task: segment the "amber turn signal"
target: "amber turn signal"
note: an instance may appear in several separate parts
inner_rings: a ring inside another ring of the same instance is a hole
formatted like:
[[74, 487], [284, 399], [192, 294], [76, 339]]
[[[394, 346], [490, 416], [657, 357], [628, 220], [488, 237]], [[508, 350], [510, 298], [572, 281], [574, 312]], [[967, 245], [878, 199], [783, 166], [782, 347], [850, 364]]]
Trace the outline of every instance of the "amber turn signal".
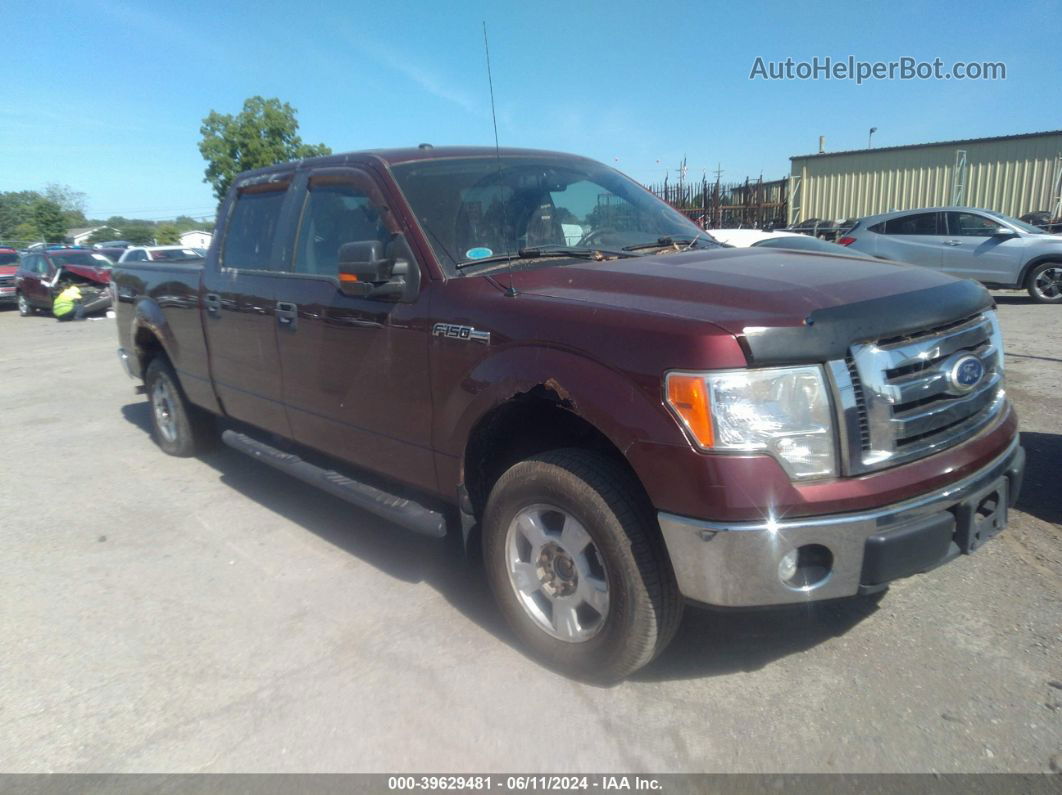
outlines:
[[353, 274], [347, 273], [339, 273], [339, 280], [342, 282], [357, 282], [359, 281], [357, 276]]
[[667, 376], [666, 387], [668, 404], [683, 422], [695, 439], [702, 447], [709, 448], [713, 446], [714, 438], [707, 388], [704, 378], [699, 376], [674, 373]]

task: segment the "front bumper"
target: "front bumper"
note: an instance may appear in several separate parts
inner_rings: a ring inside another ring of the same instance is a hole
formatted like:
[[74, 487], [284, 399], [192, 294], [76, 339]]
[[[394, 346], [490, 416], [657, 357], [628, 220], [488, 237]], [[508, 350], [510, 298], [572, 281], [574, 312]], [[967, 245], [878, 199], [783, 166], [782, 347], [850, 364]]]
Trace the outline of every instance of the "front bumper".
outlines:
[[[753, 522], [717, 523], [660, 512], [658, 518], [682, 595], [691, 600], [716, 606], [741, 607], [794, 603], [851, 596], [882, 586], [885, 582], [935, 567], [963, 553], [971, 552], [1006, 525], [1007, 508], [1015, 503], [1020, 490], [1026, 457], [1017, 437], [1004, 453], [969, 477], [927, 494], [879, 509], [855, 513]], [[810, 545], [826, 548], [832, 561], [824, 578], [801, 588], [783, 582], [778, 569], [786, 553]]]
[[13, 284], [5, 283], [0, 286], [0, 303], [15, 303], [17, 300], [17, 293], [16, 288]]

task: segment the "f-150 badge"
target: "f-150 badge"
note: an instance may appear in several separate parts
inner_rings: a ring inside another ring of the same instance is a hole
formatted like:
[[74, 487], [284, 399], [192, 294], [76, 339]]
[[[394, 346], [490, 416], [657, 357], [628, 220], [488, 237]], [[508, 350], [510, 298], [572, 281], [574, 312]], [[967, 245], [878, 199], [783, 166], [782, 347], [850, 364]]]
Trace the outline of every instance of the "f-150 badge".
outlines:
[[473, 327], [440, 322], [434, 325], [432, 331], [432, 335], [446, 338], [477, 342], [484, 344], [489, 344], [491, 336], [490, 332], [478, 330]]

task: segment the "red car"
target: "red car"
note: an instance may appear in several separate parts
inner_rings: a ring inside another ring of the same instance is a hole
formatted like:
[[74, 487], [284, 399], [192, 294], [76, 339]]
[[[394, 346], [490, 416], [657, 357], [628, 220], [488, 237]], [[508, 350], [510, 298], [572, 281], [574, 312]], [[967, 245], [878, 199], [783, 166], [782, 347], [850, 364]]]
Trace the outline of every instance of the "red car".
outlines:
[[15, 275], [19, 265], [19, 257], [17, 251], [12, 248], [0, 248], [0, 304], [12, 303], [16, 302]]
[[110, 281], [110, 271], [99, 263], [88, 250], [58, 249], [31, 252], [23, 257], [14, 277], [14, 291], [21, 316], [28, 316], [39, 310], [51, 311], [53, 301], [60, 281], [74, 281], [87, 287], [106, 288]]

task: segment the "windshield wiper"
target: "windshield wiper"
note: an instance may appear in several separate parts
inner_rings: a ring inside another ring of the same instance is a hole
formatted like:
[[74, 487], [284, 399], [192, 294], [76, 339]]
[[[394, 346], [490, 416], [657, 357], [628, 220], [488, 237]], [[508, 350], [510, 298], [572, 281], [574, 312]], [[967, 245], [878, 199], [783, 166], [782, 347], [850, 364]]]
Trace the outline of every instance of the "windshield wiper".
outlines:
[[637, 255], [625, 250], [618, 251], [614, 250], [594, 248], [581, 248], [536, 246], [521, 248], [514, 254], [505, 254], [495, 255], [481, 259], [465, 261], [456, 265], [458, 270], [478, 265], [510, 261], [516, 262], [529, 259], [552, 258], [569, 258], [593, 260], [614, 257], [629, 258]]
[[666, 236], [658, 238], [655, 242], [649, 242], [625, 246], [624, 251], [633, 251], [663, 248], [675, 245], [684, 245], [688, 248], [699, 240], [703, 239], [711, 243], [716, 243], [709, 235], [702, 232], [695, 236], [689, 237], [676, 237]]

